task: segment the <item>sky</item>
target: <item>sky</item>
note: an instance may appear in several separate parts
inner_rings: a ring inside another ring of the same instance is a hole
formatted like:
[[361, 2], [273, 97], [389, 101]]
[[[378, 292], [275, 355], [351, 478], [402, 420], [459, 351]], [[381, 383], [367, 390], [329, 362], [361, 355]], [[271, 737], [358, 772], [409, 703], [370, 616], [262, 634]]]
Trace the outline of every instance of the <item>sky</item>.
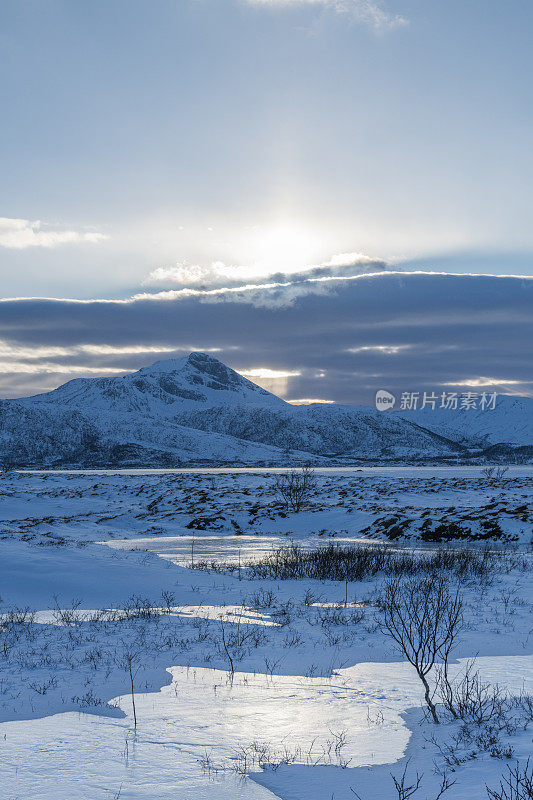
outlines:
[[0, 299], [0, 397], [15, 397], [48, 390], [74, 377], [114, 375], [193, 350], [206, 350], [287, 399], [369, 404], [376, 389], [405, 390], [483, 386], [504, 393], [533, 395], [532, 305], [533, 241], [531, 186], [533, 182], [533, 52], [530, 46], [533, 7], [529, 0], [507, 4], [490, 0], [132, 0], [4, 0], [0, 7]]

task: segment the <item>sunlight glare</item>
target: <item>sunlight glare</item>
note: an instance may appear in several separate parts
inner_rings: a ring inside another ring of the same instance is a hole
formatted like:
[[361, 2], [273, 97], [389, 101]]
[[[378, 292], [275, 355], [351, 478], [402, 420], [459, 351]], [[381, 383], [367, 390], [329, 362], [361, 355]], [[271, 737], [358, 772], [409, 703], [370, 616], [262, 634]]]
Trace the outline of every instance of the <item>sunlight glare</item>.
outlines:
[[269, 274], [279, 272], [291, 273], [299, 271], [311, 265], [319, 262], [323, 245], [321, 240], [316, 233], [297, 223], [285, 222], [269, 227], [255, 228], [251, 230], [245, 247], [255, 271], [260, 274]]

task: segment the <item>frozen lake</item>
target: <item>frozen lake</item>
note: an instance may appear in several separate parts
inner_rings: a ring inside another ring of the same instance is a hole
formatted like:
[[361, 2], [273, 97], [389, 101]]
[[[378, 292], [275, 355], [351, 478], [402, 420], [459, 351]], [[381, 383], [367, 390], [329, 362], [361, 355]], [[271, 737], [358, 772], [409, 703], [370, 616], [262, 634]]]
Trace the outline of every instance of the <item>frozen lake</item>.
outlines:
[[[200, 564], [225, 564], [237, 566], [260, 561], [270, 553], [280, 548], [285, 548], [291, 545], [292, 541], [286, 537], [270, 535], [239, 536], [223, 535], [181, 535], [106, 541], [101, 543], [118, 550], [138, 550], [153, 553], [181, 567], [194, 567]], [[293, 542], [306, 551], [333, 543], [341, 546], [360, 544], [367, 546], [376, 546], [383, 543], [357, 537], [339, 536], [332, 539], [328, 537], [319, 537], [315, 535]], [[400, 545], [387, 544], [390, 549], [399, 550], [404, 549], [429, 552], [433, 551], [438, 545], [432, 544], [417, 543], [416, 547], [408, 544]], [[456, 542], [451, 545], [455, 548], [486, 548], [486, 543], [466, 542]], [[505, 544], [493, 543], [492, 548], [499, 551], [507, 549]], [[530, 545], [522, 545], [522, 549], [529, 555]]]
[[[455, 474], [462, 477], [482, 477], [482, 471], [487, 466], [471, 466], [453, 465], [439, 466], [386, 465], [381, 466], [362, 466], [312, 467], [315, 473], [321, 475], [347, 475], [404, 477], [448, 477]], [[250, 475], [263, 474], [276, 474], [288, 472], [293, 468], [271, 467], [218, 467], [208, 468], [193, 467], [189, 468], [161, 469], [114, 469], [22, 470], [15, 471], [22, 474], [113, 475], [203, 475], [246, 474]], [[506, 477], [524, 477], [533, 476], [533, 465], [509, 465]]]
[[[278, 549], [290, 546], [291, 541], [287, 536], [265, 535], [213, 535], [200, 533], [195, 535], [165, 536], [106, 541], [101, 543], [114, 549], [141, 550], [154, 553], [181, 567], [190, 567], [202, 562], [213, 563], [223, 563], [235, 565], [261, 560], [270, 553]], [[339, 544], [354, 544], [360, 542], [372, 545], [373, 543], [358, 537], [342, 536], [334, 539], [321, 537], [315, 535], [298, 540], [298, 546], [308, 549], [326, 546], [333, 541]]]

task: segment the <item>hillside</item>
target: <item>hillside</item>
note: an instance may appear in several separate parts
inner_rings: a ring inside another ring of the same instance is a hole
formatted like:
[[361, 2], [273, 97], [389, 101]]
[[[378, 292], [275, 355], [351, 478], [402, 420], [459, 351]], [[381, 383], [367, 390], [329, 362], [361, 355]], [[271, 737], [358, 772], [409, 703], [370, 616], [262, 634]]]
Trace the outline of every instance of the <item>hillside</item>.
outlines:
[[529, 445], [533, 444], [533, 399], [529, 398], [504, 395], [498, 395], [495, 409], [478, 409], [452, 411], [440, 408], [398, 412], [403, 418], [465, 444], [486, 447], [494, 444]]

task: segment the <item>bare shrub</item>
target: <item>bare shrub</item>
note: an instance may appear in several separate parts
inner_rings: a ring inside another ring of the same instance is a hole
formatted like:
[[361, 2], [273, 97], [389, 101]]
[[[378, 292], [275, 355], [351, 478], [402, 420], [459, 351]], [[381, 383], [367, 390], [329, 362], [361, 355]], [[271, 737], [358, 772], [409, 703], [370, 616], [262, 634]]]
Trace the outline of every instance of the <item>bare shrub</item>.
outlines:
[[528, 758], [525, 767], [521, 767], [519, 761], [514, 768], [508, 767], [508, 773], [501, 779], [499, 788], [493, 789], [486, 787], [487, 793], [490, 800], [533, 800], [533, 771]]
[[474, 661], [470, 660], [467, 665], [464, 674], [455, 680], [450, 682], [447, 672], [447, 663], [437, 667], [438, 676], [437, 681], [438, 691], [441, 701], [453, 718], [479, 726], [493, 722], [506, 721], [512, 702], [502, 691], [499, 686], [483, 682], [478, 671], [474, 671]]
[[144, 598], [133, 594], [124, 604], [124, 616], [128, 619], [138, 619], [151, 620], [155, 618], [158, 618], [160, 613], [157, 606], [148, 598]]
[[171, 591], [167, 590], [163, 590], [161, 594], [162, 599], [164, 608], [166, 613], [169, 614], [172, 612], [175, 602], [176, 602], [175, 593]]
[[126, 641], [121, 642], [123, 648], [122, 652], [117, 659], [117, 665], [121, 668], [125, 670], [129, 677], [130, 681], [130, 687], [135, 731], [137, 727], [137, 718], [135, 698], [135, 694], [134, 679], [140, 667], [140, 652], [132, 646]]
[[57, 624], [67, 627], [79, 624], [81, 620], [78, 611], [81, 605], [81, 600], [73, 600], [69, 608], [60, 606], [58, 596], [53, 594], [54, 606], [53, 617]]
[[344, 769], [348, 767], [350, 760], [344, 757], [343, 752], [347, 742], [347, 732], [343, 730], [339, 731], [329, 731], [331, 738], [319, 741], [313, 739], [307, 751], [300, 746], [292, 748], [285, 744], [281, 747], [277, 747], [269, 743], [256, 739], [247, 745], [240, 745], [234, 756], [233, 770], [241, 775], [245, 775], [258, 770], [277, 770], [280, 766], [297, 763], [302, 763], [308, 766], [320, 766], [333, 765]]
[[58, 684], [58, 680], [54, 675], [47, 680], [40, 684], [36, 682], [29, 682], [29, 687], [38, 694], [45, 696], [50, 689], [57, 688]]
[[261, 587], [258, 591], [253, 594], [251, 600], [251, 604], [254, 608], [263, 609], [269, 609], [274, 607], [276, 603], [276, 598], [272, 590]]
[[502, 481], [509, 469], [507, 466], [490, 466], [492, 467], [487, 467], [481, 470], [481, 472], [484, 477], [489, 483], [494, 484]]
[[[407, 778], [407, 770], [410, 762], [408, 758], [403, 772], [401, 776], [397, 777], [391, 773], [391, 777], [394, 785], [396, 800], [408, 800], [416, 794], [422, 785], [423, 774], [416, 773], [415, 777], [409, 782]], [[441, 783], [436, 795], [434, 796], [434, 800], [439, 800], [457, 781], [450, 781], [446, 773], [443, 773]], [[350, 790], [357, 800], [362, 800], [361, 796], [350, 786]]]
[[533, 722], [533, 696], [520, 692], [520, 694], [514, 698], [514, 702], [515, 708], [519, 709], [523, 717], [526, 725]]
[[[308, 578], [320, 580], [356, 581], [371, 577], [379, 573], [392, 577], [430, 575], [437, 573], [445, 573], [463, 581], [490, 582], [497, 571], [515, 568], [525, 570], [530, 568], [530, 563], [518, 554], [496, 550], [488, 546], [481, 548], [462, 548], [440, 547], [428, 552], [421, 552], [388, 543], [348, 545], [331, 544], [308, 551], [295, 544], [277, 549], [260, 560], [246, 564], [248, 577], [279, 580]], [[219, 571], [232, 571], [232, 565], [219, 565]]]
[[234, 660], [230, 651], [230, 647], [228, 645], [225, 623], [221, 618], [219, 622], [221, 633], [221, 638], [223, 649], [228, 659], [229, 663], [229, 673], [232, 679], [235, 671]]
[[316, 480], [314, 471], [310, 467], [306, 467], [300, 470], [292, 470], [289, 472], [280, 474], [275, 480], [274, 487], [286, 510], [297, 512], [309, 504], [313, 493], [316, 488]]
[[2, 617], [0, 621], [0, 630], [11, 630], [18, 627], [26, 627], [33, 624], [35, 619], [35, 612], [30, 611], [29, 607], [23, 608], [13, 608], [2, 614]]
[[463, 625], [462, 600], [458, 588], [454, 591], [450, 591], [446, 579], [440, 575], [424, 578], [393, 579], [387, 581], [382, 605], [381, 630], [390, 636], [415, 670], [423, 685], [425, 701], [434, 722], [439, 723], [438, 717], [427, 677], [439, 659], [447, 664], [450, 652], [457, 636]]
[[400, 777], [398, 778], [391, 774], [392, 779], [398, 796], [398, 800], [407, 800], [418, 791], [423, 777], [417, 773], [413, 783], [408, 784], [406, 778], [408, 763], [408, 761], [405, 766], [404, 771]]

